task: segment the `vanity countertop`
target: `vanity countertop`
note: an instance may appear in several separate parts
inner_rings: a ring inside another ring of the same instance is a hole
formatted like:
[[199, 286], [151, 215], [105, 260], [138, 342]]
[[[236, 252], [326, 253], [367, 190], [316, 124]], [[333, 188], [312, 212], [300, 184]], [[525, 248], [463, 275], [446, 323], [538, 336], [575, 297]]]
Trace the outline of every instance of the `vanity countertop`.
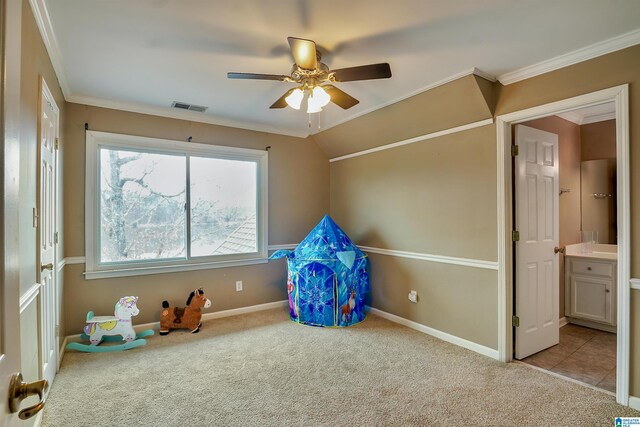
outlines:
[[587, 258], [617, 261], [617, 245], [605, 244], [593, 244], [591, 252], [585, 252], [583, 244], [566, 245], [565, 256], [569, 256]]

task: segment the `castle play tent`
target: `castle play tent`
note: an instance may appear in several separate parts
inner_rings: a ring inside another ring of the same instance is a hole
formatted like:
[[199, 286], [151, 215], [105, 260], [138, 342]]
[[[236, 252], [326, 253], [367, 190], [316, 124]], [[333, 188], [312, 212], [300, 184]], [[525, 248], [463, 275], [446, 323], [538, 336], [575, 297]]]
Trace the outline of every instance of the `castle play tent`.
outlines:
[[321, 221], [293, 251], [287, 250], [276, 251], [270, 258], [275, 259], [287, 257], [288, 275], [287, 286], [291, 319], [300, 323], [317, 326], [348, 326], [362, 321], [365, 317], [365, 298], [369, 290], [369, 278], [366, 268], [366, 255], [355, 245], [338, 225], [326, 214]]

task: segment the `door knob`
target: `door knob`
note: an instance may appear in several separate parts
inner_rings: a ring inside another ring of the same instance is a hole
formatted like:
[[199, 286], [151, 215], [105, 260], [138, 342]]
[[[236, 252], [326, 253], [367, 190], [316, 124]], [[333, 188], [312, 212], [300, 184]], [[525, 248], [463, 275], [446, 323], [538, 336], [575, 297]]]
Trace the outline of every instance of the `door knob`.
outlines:
[[555, 254], [560, 253], [565, 254], [565, 247], [556, 247], [558, 246], [554, 247], [554, 252]]
[[36, 394], [40, 397], [40, 402], [19, 412], [19, 418], [25, 420], [36, 414], [41, 410], [42, 410], [46, 402], [46, 393], [48, 389], [48, 382], [44, 379], [30, 383], [23, 382], [22, 373], [17, 373], [12, 376], [9, 391], [9, 408], [11, 413], [14, 413], [18, 411], [21, 401], [30, 396]]
[[51, 263], [47, 263], [49, 264], [41, 264], [41, 271], [48, 270], [53, 270], [53, 264]]

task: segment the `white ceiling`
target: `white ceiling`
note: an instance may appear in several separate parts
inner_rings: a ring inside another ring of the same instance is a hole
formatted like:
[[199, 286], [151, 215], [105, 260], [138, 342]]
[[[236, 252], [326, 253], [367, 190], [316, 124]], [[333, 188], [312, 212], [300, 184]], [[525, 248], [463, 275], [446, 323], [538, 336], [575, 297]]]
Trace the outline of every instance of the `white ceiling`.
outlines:
[[[330, 103], [320, 115], [320, 126], [325, 129], [414, 94], [436, 84], [477, 69], [506, 83], [517, 79], [517, 71], [539, 73], [541, 62], [562, 56], [542, 65], [550, 70], [606, 51], [640, 43], [640, 0], [352, 0], [348, 1], [272, 0], [215, 1], [175, 0], [31, 0], [37, 7], [46, 42], [67, 99], [71, 101], [177, 117], [286, 134], [301, 135], [317, 132], [317, 123], [309, 130], [307, 113], [290, 109], [270, 110], [269, 106], [294, 84], [271, 81], [227, 80], [227, 71], [279, 74], [289, 74], [292, 62], [287, 43], [288, 35], [315, 40], [329, 68], [340, 68], [388, 61], [394, 74], [391, 79], [337, 84], [340, 88], [360, 100], [360, 104], [346, 111]], [[210, 107], [205, 113], [185, 112], [169, 109], [173, 100]]]

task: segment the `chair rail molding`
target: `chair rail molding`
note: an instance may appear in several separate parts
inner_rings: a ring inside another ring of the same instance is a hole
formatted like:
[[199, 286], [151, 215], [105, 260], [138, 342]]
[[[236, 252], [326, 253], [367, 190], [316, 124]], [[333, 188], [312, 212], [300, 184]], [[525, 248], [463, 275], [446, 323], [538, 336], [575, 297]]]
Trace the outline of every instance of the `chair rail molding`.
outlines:
[[494, 270], [498, 270], [498, 262], [494, 261], [454, 257], [441, 255], [396, 250], [386, 249], [364, 246], [357, 246], [363, 251], [377, 254], [400, 257], [447, 264]]
[[25, 293], [21, 295], [19, 302], [20, 309], [19, 311], [21, 315], [29, 306], [33, 301], [35, 301], [40, 292], [41, 285], [38, 283], [33, 284]]

